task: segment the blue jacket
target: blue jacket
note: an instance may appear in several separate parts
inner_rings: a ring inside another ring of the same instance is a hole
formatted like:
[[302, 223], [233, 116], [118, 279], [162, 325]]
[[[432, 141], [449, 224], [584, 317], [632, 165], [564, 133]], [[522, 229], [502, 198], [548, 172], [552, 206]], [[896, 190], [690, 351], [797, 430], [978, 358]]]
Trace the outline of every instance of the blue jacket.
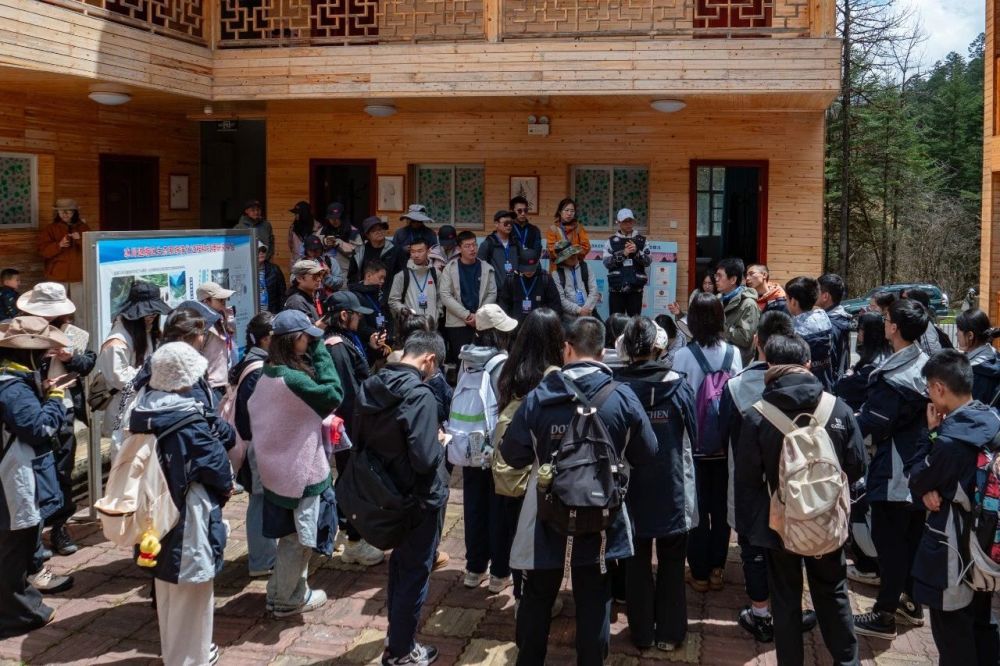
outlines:
[[[590, 399], [611, 379], [611, 369], [600, 363], [591, 361], [568, 364], [561, 372], [551, 372], [525, 398], [505, 433], [500, 449], [506, 462], [514, 468], [533, 466], [536, 460], [548, 460], [570, 423], [578, 404], [575, 395], [565, 382], [564, 375], [569, 376]], [[633, 391], [623, 384], [614, 390], [598, 412], [612, 439], [633, 469], [655, 463], [658, 448], [656, 436], [641, 404]], [[562, 569], [567, 540], [537, 518], [536, 479], [538, 469], [533, 468], [519, 519], [511, 555], [511, 568], [528, 570]], [[626, 503], [606, 531], [605, 560], [624, 559], [634, 554], [630, 522]], [[593, 565], [600, 562], [600, 536], [592, 535], [573, 539], [572, 566]]]
[[158, 579], [173, 583], [199, 583], [211, 580], [221, 571], [226, 540], [226, 530], [222, 520], [222, 511], [233, 485], [233, 478], [226, 450], [205, 420], [202, 406], [191, 397], [149, 389], [141, 398], [131, 414], [130, 429], [133, 433], [151, 433], [156, 435], [188, 416], [197, 415], [203, 417], [157, 440], [159, 458], [174, 502], [180, 513], [178, 524], [161, 539], [161, 550], [152, 573]]
[[851, 344], [850, 333], [852, 318], [840, 304], [826, 311], [832, 326], [832, 338], [831, 359], [833, 376], [835, 381], [844, 376], [850, 366], [851, 360]]
[[631, 388], [643, 406], [659, 445], [655, 462], [632, 469], [626, 500], [634, 526], [636, 538], [649, 539], [664, 537], [686, 532], [698, 525], [699, 520], [695, 482], [694, 464], [691, 446], [696, 437], [695, 401], [693, 391], [683, 377], [662, 363], [649, 361], [630, 365], [616, 372], [615, 377]]
[[922, 442], [926, 441], [926, 382], [920, 373], [928, 357], [915, 345], [910, 345], [889, 357], [871, 373], [866, 401], [857, 415], [858, 424], [869, 448], [874, 451], [867, 477], [868, 501], [910, 502], [908, 482], [910, 469], [924, 454]]
[[929, 436], [928, 453], [912, 467], [909, 485], [916, 503], [927, 493], [936, 490], [942, 497], [941, 509], [936, 512], [927, 512], [926, 522], [913, 564], [914, 600], [936, 609], [949, 611], [963, 608], [971, 602], [973, 595], [972, 589], [963, 584], [963, 564], [969, 560], [965, 531], [969, 523], [975, 492], [978, 454], [984, 449], [995, 450], [1000, 441], [1000, 418], [994, 410], [975, 400], [950, 413]]
[[[742, 534], [749, 526], [742, 520], [742, 513], [737, 511], [735, 499], [735, 460], [743, 422], [746, 414], [761, 397], [765, 387], [764, 376], [769, 365], [758, 360], [727, 381], [720, 399], [719, 417], [723, 427], [722, 431], [723, 441], [728, 447], [728, 455], [727, 462], [729, 469], [727, 500], [727, 521], [730, 527]], [[739, 528], [743, 523], [743, 531]]]
[[1000, 356], [992, 345], [986, 344], [968, 352], [967, 356], [973, 371], [973, 398], [993, 407], [993, 401], [1000, 389]]
[[811, 360], [811, 371], [823, 385], [824, 390], [830, 391], [834, 383], [833, 360], [833, 351], [834, 329], [830, 319], [826, 312], [820, 309], [813, 309], [794, 316], [794, 327], [795, 333], [802, 337], [809, 345]]
[[32, 459], [52, 451], [54, 439], [68, 415], [61, 396], [41, 399], [37, 391], [33, 373], [4, 368], [0, 376], [0, 416], [2, 420], [0, 450], [3, 456], [0, 460], [0, 532], [30, 528], [42, 521], [36, 498], [36, 487]]

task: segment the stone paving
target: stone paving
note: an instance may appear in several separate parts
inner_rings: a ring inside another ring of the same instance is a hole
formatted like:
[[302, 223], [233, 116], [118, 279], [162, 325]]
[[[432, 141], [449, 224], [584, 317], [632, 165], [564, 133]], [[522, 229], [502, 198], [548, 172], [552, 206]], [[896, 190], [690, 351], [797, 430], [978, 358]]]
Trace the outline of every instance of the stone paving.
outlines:
[[[240, 495], [224, 511], [232, 527], [224, 571], [216, 580], [215, 640], [221, 648], [221, 664], [239, 666], [329, 664], [361, 665], [379, 663], [387, 624], [385, 609], [386, 564], [369, 569], [341, 563], [339, 557], [313, 557], [310, 585], [324, 590], [331, 598], [323, 608], [299, 617], [277, 620], [265, 616], [265, 581], [248, 579], [244, 522], [246, 495]], [[58, 614], [52, 624], [30, 634], [0, 642], [0, 664], [135, 664], [160, 663], [156, 615], [149, 602], [149, 577], [123, 552], [105, 542], [97, 524], [71, 523], [71, 532], [85, 547], [71, 557], [54, 557], [49, 564], [56, 573], [72, 573], [76, 583], [69, 592], [47, 598]], [[453, 557], [447, 568], [433, 574], [419, 640], [438, 646], [442, 666], [480, 664], [494, 666], [515, 663], [513, 600], [509, 592], [491, 596], [484, 586], [470, 591], [461, 584], [464, 561], [460, 487], [452, 490], [442, 547]], [[639, 651], [631, 645], [623, 606], [614, 605], [610, 665], [623, 666], [680, 663], [713, 665], [776, 663], [772, 645], [757, 644], [734, 622], [738, 609], [747, 604], [735, 544], [730, 552], [725, 590], [700, 594], [688, 589], [689, 631], [687, 642], [675, 652]], [[929, 628], [904, 628], [893, 643], [860, 637], [863, 663], [906, 666], [937, 663], [937, 656]], [[548, 664], [574, 664], [574, 610], [569, 596], [563, 614], [552, 623]], [[829, 664], [818, 629], [805, 637], [807, 664]], [[852, 603], [857, 611], [870, 609], [875, 588], [852, 584]]]

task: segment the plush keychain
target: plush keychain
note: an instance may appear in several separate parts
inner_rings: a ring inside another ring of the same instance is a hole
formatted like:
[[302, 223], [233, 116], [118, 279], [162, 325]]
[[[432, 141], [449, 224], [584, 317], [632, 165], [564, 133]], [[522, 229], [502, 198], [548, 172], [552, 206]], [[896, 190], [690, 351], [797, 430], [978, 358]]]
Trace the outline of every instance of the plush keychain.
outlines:
[[147, 529], [141, 536], [139, 544], [139, 554], [136, 561], [138, 566], [150, 568], [156, 566], [157, 562], [156, 557], [159, 553], [161, 549], [161, 544], [155, 532], [151, 529]]

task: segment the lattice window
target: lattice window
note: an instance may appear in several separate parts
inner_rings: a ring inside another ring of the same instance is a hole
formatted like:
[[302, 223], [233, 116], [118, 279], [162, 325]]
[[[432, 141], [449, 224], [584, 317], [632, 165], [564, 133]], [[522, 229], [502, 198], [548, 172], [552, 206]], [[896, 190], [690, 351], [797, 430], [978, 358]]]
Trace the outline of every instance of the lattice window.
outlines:
[[203, 19], [204, 9], [203, 0], [103, 0], [103, 2], [90, 2], [113, 13], [127, 18], [133, 21], [198, 38], [203, 38]]
[[771, 27], [775, 0], [696, 0], [693, 24], [694, 29], [759, 28]]
[[630, 208], [633, 212], [638, 226], [644, 228], [648, 225], [649, 173], [648, 168], [631, 166], [572, 166], [573, 197], [577, 204], [577, 217], [587, 228], [613, 228], [617, 211], [622, 208]]
[[37, 159], [35, 155], [20, 153], [0, 153], [0, 229], [38, 227], [38, 170]]
[[415, 201], [424, 205], [435, 224], [450, 224], [465, 228], [483, 228], [485, 216], [485, 170], [482, 165], [464, 164], [427, 164], [411, 166], [412, 180], [415, 184], [414, 193]]

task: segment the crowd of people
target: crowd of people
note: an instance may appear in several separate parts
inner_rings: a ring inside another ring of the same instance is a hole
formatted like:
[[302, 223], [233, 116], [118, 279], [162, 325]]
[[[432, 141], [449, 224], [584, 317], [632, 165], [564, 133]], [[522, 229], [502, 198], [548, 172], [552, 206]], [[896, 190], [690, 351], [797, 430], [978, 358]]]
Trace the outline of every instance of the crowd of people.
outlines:
[[[221, 511], [233, 494], [247, 491], [248, 577], [267, 578], [266, 611], [289, 618], [324, 606], [328, 595], [310, 584], [309, 563], [314, 552], [370, 568], [388, 559], [386, 665], [429, 665], [437, 659], [437, 648], [415, 641], [431, 574], [450, 562], [439, 546], [452, 477], [462, 476], [466, 586], [492, 595], [513, 589], [518, 665], [545, 664], [551, 620], [562, 611], [561, 589], [571, 580], [578, 664], [603, 664], [609, 655], [611, 604], [624, 603], [631, 641], [640, 649], [671, 651], [685, 644], [688, 626], [686, 590], [710, 594], [726, 586], [725, 561], [735, 531], [748, 603], [734, 619], [756, 642], [774, 643], [779, 664], [804, 663], [803, 634], [818, 626], [833, 664], [859, 664], [858, 634], [893, 641], [899, 624], [922, 626], [928, 618], [942, 664], [1000, 664], [1000, 634], [991, 613], [991, 593], [968, 585], [968, 534], [983, 511], [997, 513], [984, 484], [1000, 441], [1000, 364], [988, 315], [974, 308], [957, 316], [958, 350], [936, 324], [924, 291], [881, 295], [854, 322], [841, 306], [846, 284], [834, 273], [774, 283], [766, 266], [725, 258], [703, 277], [687, 302], [651, 319], [640, 315], [649, 255], [630, 210], [622, 210], [603, 261], [609, 270], [610, 317], [596, 316], [601, 295], [583, 260], [591, 245], [569, 198], [560, 203], [547, 237], [549, 271], [541, 267], [543, 232], [527, 219], [528, 202], [516, 197], [484, 240], [444, 225], [435, 234], [423, 206], [411, 205], [391, 241], [381, 218], [369, 218], [356, 230], [333, 203], [319, 222], [300, 201], [289, 236], [292, 284], [273, 263], [274, 233], [251, 201], [240, 224], [254, 230], [259, 252], [260, 306], [239, 349], [227, 301], [234, 292], [212, 282], [199, 285], [195, 299], [170, 308], [154, 285], [136, 279], [107, 336], [93, 352], [62, 280], [41, 282], [18, 296], [18, 272], [3, 270], [0, 378], [3, 454], [0, 464], [0, 638], [44, 627], [55, 615], [41, 596], [67, 590], [72, 577], [53, 575], [44, 562], [78, 549], [64, 525], [74, 512], [70, 479], [76, 444], [73, 423], [100, 411], [115, 456], [133, 434], [151, 434], [178, 519], [162, 534], [150, 568], [165, 664], [213, 664], [220, 654], [212, 641], [213, 579], [221, 570], [228, 530]], [[879, 587], [874, 609], [853, 615], [847, 581]], [[813, 608], [803, 608], [804, 569]]]

